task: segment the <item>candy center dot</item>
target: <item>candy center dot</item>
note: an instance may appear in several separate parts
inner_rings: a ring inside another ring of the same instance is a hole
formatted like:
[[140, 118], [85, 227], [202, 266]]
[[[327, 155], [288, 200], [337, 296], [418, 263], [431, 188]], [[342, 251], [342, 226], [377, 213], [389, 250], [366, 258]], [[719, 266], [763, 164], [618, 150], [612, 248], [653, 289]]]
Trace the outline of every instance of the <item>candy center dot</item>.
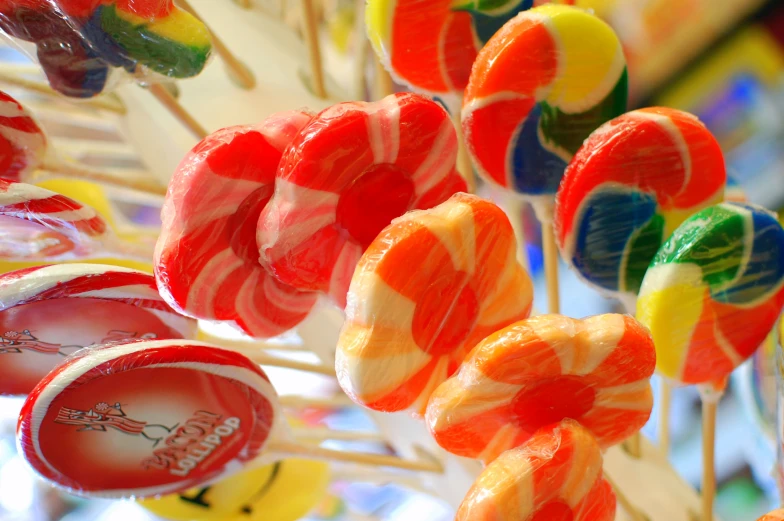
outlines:
[[547, 503], [533, 515], [530, 521], [573, 521], [574, 517], [572, 509], [564, 502], [559, 500]]
[[393, 219], [402, 215], [410, 209], [415, 195], [415, 186], [407, 173], [393, 164], [378, 164], [369, 168], [343, 191], [337, 206], [337, 224], [365, 249]]
[[479, 304], [475, 293], [468, 283], [469, 277], [465, 272], [448, 273], [429, 283], [415, 310], [412, 329], [415, 342], [424, 351], [435, 357], [445, 356], [453, 352], [463, 344], [473, 329], [479, 312]]
[[513, 398], [512, 407], [519, 425], [526, 430], [533, 432], [543, 426], [559, 422], [565, 418], [578, 420], [592, 408], [595, 400], [595, 388], [586, 383], [584, 378], [573, 376], [561, 376], [544, 380], [522, 390]]

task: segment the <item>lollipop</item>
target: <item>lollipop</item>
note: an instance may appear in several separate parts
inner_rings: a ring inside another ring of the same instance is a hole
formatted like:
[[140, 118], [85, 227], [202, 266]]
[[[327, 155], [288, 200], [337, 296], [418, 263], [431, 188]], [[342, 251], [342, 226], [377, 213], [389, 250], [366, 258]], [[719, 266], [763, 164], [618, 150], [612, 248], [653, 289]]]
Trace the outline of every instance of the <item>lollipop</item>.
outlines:
[[615, 520], [616, 498], [609, 483], [603, 476], [602, 468], [603, 460], [599, 445], [589, 432], [574, 421], [564, 420], [559, 423], [545, 427], [533, 434], [523, 446], [504, 453], [486, 467], [470, 490], [457, 512], [456, 521], [537, 521], [541, 520], [600, 521]]
[[328, 292], [340, 305], [344, 306], [351, 275], [362, 254], [380, 231], [393, 219], [412, 209], [433, 207], [465, 188], [465, 183], [455, 170], [457, 143], [454, 129], [446, 111], [434, 102], [419, 95], [407, 93], [389, 96], [376, 103], [351, 102], [339, 104], [325, 110], [306, 126], [284, 153], [277, 175], [275, 193], [260, 216], [257, 237], [262, 262], [282, 282], [303, 290]]
[[693, 115], [673, 109], [656, 107], [632, 111], [606, 123], [591, 135], [569, 165], [558, 192], [554, 222], [557, 241], [563, 256], [589, 284], [616, 294], [637, 294], [648, 266], [661, 245], [688, 216], [723, 199], [726, 177], [722, 151], [710, 131]]
[[156, 515], [177, 521], [296, 521], [309, 513], [326, 494], [330, 479], [329, 467], [327, 463], [297, 459], [288, 459], [272, 464], [263, 466], [231, 476], [212, 485], [141, 502], [142, 506]]
[[152, 276], [142, 272], [118, 267], [81, 264], [68, 264], [25, 269], [0, 275], [0, 394], [27, 394], [54, 367], [68, 355], [83, 347], [136, 338], [186, 338], [195, 334], [196, 322], [177, 314], [167, 306], [158, 293]]
[[23, 106], [10, 96], [0, 90], [0, 110], [2, 114], [0, 121], [0, 177], [17, 181], [24, 179], [43, 164], [47, 146], [46, 136], [27, 110]]
[[509, 220], [499, 207], [472, 195], [456, 194], [446, 202], [430, 210], [411, 212], [397, 219], [381, 232], [362, 257], [351, 282], [345, 323], [338, 343], [336, 367], [340, 385], [354, 401], [372, 409], [389, 412], [410, 409], [422, 412], [433, 389], [456, 371], [470, 349], [489, 334], [530, 314], [532, 302], [532, 286], [528, 275], [516, 260], [516, 244]]
[[272, 196], [276, 171], [283, 150], [312, 118], [306, 113], [293, 111], [272, 115], [259, 125], [231, 127], [214, 133], [202, 141], [186, 156], [173, 176], [162, 212], [162, 232], [155, 251], [155, 270], [161, 292], [172, 307], [199, 319], [231, 321], [247, 334], [256, 337], [272, 337], [291, 329], [305, 318], [317, 300], [317, 293], [300, 291], [275, 279], [258, 262], [256, 227], [261, 212]]
[[558, 315], [542, 315], [516, 323], [489, 336], [475, 347], [463, 364], [459, 373], [442, 384], [431, 396], [426, 417], [431, 434], [442, 447], [457, 455], [491, 461], [502, 452], [525, 443], [538, 429], [566, 418], [576, 420], [590, 431], [603, 449], [621, 442], [635, 433], [648, 421], [652, 407], [652, 392], [649, 380], [655, 367], [655, 353], [650, 334], [630, 316], [609, 314], [578, 320]]
[[155, 340], [115, 344], [82, 351], [49, 373], [31, 393], [22, 409], [17, 429], [17, 442], [20, 453], [38, 473], [56, 485], [83, 496], [114, 498], [135, 496], [141, 498], [181, 492], [235, 473], [245, 465], [264, 465], [295, 455], [318, 459], [333, 459], [417, 470], [443, 471], [438, 463], [409, 461], [387, 456], [336, 451], [291, 441], [281, 417], [276, 392], [259, 366], [241, 354], [199, 342], [184, 340]]
[[784, 521], [784, 509], [777, 509], [761, 517], [756, 521]]

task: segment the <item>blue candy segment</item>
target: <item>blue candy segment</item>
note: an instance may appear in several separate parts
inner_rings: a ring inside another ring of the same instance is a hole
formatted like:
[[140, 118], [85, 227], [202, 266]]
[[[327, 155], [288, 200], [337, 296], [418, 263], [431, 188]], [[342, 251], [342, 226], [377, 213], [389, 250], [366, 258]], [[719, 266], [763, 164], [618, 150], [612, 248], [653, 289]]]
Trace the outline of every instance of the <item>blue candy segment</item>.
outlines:
[[562, 178], [567, 165], [565, 161], [542, 146], [539, 139], [538, 131], [542, 110], [540, 104], [536, 104], [524, 122], [518, 134], [511, 144], [513, 148], [513, 160], [514, 183], [516, 191], [531, 195], [540, 195], [555, 194]]
[[[656, 214], [657, 203], [654, 196], [642, 192], [600, 191], [588, 196], [580, 226], [577, 232], [575, 250], [572, 262], [584, 278], [594, 284], [612, 291], [621, 291], [620, 282], [623, 276], [621, 266], [628, 244], [634, 237], [635, 231], [644, 227]], [[610, 236], [605, 232], [611, 224], [618, 232]], [[626, 223], [622, 229], [618, 229], [618, 223]]]

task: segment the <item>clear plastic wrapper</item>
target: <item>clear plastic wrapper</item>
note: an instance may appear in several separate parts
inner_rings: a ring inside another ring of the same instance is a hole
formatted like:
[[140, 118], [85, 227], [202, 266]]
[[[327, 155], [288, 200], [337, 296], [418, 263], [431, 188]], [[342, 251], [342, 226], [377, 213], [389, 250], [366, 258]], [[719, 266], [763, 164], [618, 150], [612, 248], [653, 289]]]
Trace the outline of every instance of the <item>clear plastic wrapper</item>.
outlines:
[[354, 401], [372, 409], [389, 412], [409, 409], [421, 415], [434, 388], [456, 371], [469, 351], [486, 336], [529, 315], [533, 299], [531, 279], [516, 259], [517, 248], [512, 227], [505, 213], [493, 203], [468, 194], [457, 194], [434, 209], [406, 213], [381, 232], [362, 257], [352, 279], [346, 311], [346, 320], [338, 343], [336, 368], [340, 385]]
[[784, 509], [777, 509], [766, 514], [759, 518], [757, 521], [784, 521]]
[[680, 225], [658, 251], [645, 275], [637, 304], [637, 317], [652, 331], [657, 353], [657, 370], [662, 376], [684, 384], [703, 384], [722, 391], [731, 371], [755, 352], [775, 325], [784, 305], [784, 230], [773, 213], [754, 205], [739, 203], [723, 203], [699, 211]]
[[66, 357], [83, 348], [136, 338], [155, 339], [193, 337], [196, 331], [196, 322], [177, 314], [167, 306], [158, 293], [153, 276], [139, 271], [119, 267], [90, 264], [65, 264], [24, 269], [0, 275], [0, 354], [3, 362], [0, 366], [0, 394], [28, 394], [43, 377]]
[[354, 102], [337, 104], [323, 111], [304, 127], [284, 153], [278, 171], [274, 195], [261, 214], [257, 232], [261, 261], [280, 281], [300, 289], [327, 293], [343, 308], [351, 277], [364, 251], [386, 225], [409, 210], [431, 208], [467, 187], [455, 168], [458, 147], [455, 129], [446, 111], [432, 100], [417, 94], [406, 93], [389, 96], [374, 103]]
[[53, 89], [69, 97], [88, 98], [103, 92], [113, 68], [121, 68], [139, 78], [147, 73], [172, 78], [187, 78], [197, 75], [204, 67], [212, 51], [212, 45], [209, 32], [205, 25], [190, 14], [175, 6], [172, 0], [0, 0], [0, 30], [11, 37], [35, 44], [37, 57]]
[[439, 386], [430, 397], [426, 418], [431, 434], [443, 448], [455, 454], [490, 462], [504, 451], [524, 444], [541, 428], [564, 419], [575, 420], [589, 430], [603, 449], [621, 442], [640, 430], [650, 417], [653, 401], [650, 379], [655, 369], [655, 350], [649, 332], [631, 316], [608, 314], [580, 320], [558, 315], [541, 315], [518, 322], [487, 337], [474, 348], [457, 374]]
[[297, 459], [288, 459], [242, 472], [205, 487], [192, 489], [179, 494], [169, 495], [154, 499], [143, 500], [139, 503], [149, 511], [163, 518], [178, 521], [296, 521], [308, 514], [326, 496], [330, 478], [329, 463]]
[[82, 350], [47, 375], [29, 396], [20, 414], [16, 435], [19, 452], [41, 476], [74, 494], [92, 497], [147, 497], [180, 492], [237, 471], [260, 454], [269, 440], [273, 425], [278, 418], [277, 395], [260, 367], [238, 353], [187, 340], [157, 340], [132, 342]]
[[162, 211], [162, 231], [156, 246], [155, 271], [161, 293], [172, 306], [186, 314], [200, 319], [230, 322], [250, 336], [261, 338], [273, 337], [293, 328], [307, 316], [317, 301], [318, 293], [299, 290], [279, 281], [259, 264], [256, 229], [260, 214], [273, 195], [276, 171], [283, 152], [313, 116], [300, 110], [271, 115], [259, 125], [230, 127], [213, 133], [195, 146], [183, 160], [173, 175]]
[[[627, 95], [627, 73], [621, 44], [611, 28], [589, 12], [570, 6], [546, 5], [521, 13], [493, 36], [477, 57], [465, 95], [462, 111], [462, 123], [467, 147], [479, 174], [488, 181], [550, 207], [567, 164], [589, 134], [603, 123], [625, 112]], [[540, 217], [544, 219], [547, 211], [539, 208]]]
[[569, 165], [558, 192], [554, 220], [557, 241], [563, 257], [584, 281], [604, 292], [627, 299], [636, 296], [649, 265], [662, 244], [684, 220], [696, 211], [721, 202], [724, 197], [726, 178], [723, 154], [714, 136], [694, 115], [674, 109], [655, 107], [632, 111], [604, 124], [590, 136]]
[[599, 445], [590, 433], [576, 422], [566, 420], [540, 429], [522, 446], [504, 453], [486, 467], [470, 490], [457, 512], [456, 521], [529, 521], [548, 520], [593, 521], [614, 521], [616, 512], [616, 498], [609, 482], [604, 478], [602, 469], [603, 459]]

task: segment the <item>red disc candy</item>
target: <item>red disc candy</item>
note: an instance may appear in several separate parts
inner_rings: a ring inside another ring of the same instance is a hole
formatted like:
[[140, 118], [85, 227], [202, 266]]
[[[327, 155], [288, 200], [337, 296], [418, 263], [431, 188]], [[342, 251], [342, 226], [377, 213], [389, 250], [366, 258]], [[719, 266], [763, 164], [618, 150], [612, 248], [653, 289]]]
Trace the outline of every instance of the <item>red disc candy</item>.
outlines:
[[589, 431], [573, 421], [565, 420], [557, 424], [546, 426], [532, 435], [521, 447], [507, 451], [487, 466], [469, 491], [457, 512], [456, 521], [613, 521], [616, 513], [616, 499], [610, 484], [603, 476], [602, 468], [603, 460], [600, 447]]
[[278, 335], [294, 327], [306, 317], [317, 300], [317, 293], [301, 291], [272, 277], [259, 263], [255, 231], [259, 216], [272, 197], [275, 186], [275, 174], [283, 151], [312, 117], [307, 112], [292, 111], [272, 115], [259, 125], [230, 127], [213, 133], [197, 145], [182, 161], [172, 178], [162, 212], [162, 230], [155, 251], [155, 274], [162, 294], [173, 307], [190, 316], [206, 320], [229, 321], [251, 336], [264, 338]]
[[153, 275], [125, 268], [92, 264], [65, 264], [31, 268], [0, 274], [0, 394], [27, 394], [52, 369], [69, 355], [82, 348], [137, 338], [152, 339], [193, 337], [197, 322], [174, 312], [159, 295]]
[[276, 393], [262, 370], [243, 355], [201, 343], [184, 340], [154, 340], [117, 344], [82, 352], [51, 372], [31, 393], [21, 411], [17, 431], [17, 442], [21, 454], [41, 476], [75, 494], [92, 497], [118, 498], [134, 496], [142, 498], [182, 491], [238, 470], [261, 452], [267, 443], [276, 414]]
[[395, 94], [375, 103], [352, 102], [339, 104], [325, 110], [306, 126], [284, 153], [278, 172], [275, 194], [260, 216], [257, 238], [262, 261], [280, 281], [301, 289], [328, 293], [343, 307], [354, 269], [362, 254], [380, 231], [394, 219], [413, 209], [429, 208], [442, 202], [454, 193], [465, 190], [466, 185], [455, 169], [457, 150], [456, 132], [446, 111], [432, 100], [417, 94]]
[[38, 125], [28, 110], [13, 98], [0, 90], [0, 178], [16, 181], [24, 180], [31, 173], [42, 165], [47, 147], [47, 140], [43, 131]]
[[461, 456], [491, 461], [504, 451], [525, 443], [538, 429], [566, 418], [576, 420], [590, 431], [603, 449], [621, 442], [641, 429], [650, 416], [653, 401], [650, 380], [655, 368], [655, 352], [653, 342], [647, 329], [630, 316], [607, 314], [579, 320], [557, 315], [543, 315], [521, 321], [489, 336], [474, 348], [457, 374], [442, 384], [431, 396], [426, 417], [431, 434], [444, 449]]

